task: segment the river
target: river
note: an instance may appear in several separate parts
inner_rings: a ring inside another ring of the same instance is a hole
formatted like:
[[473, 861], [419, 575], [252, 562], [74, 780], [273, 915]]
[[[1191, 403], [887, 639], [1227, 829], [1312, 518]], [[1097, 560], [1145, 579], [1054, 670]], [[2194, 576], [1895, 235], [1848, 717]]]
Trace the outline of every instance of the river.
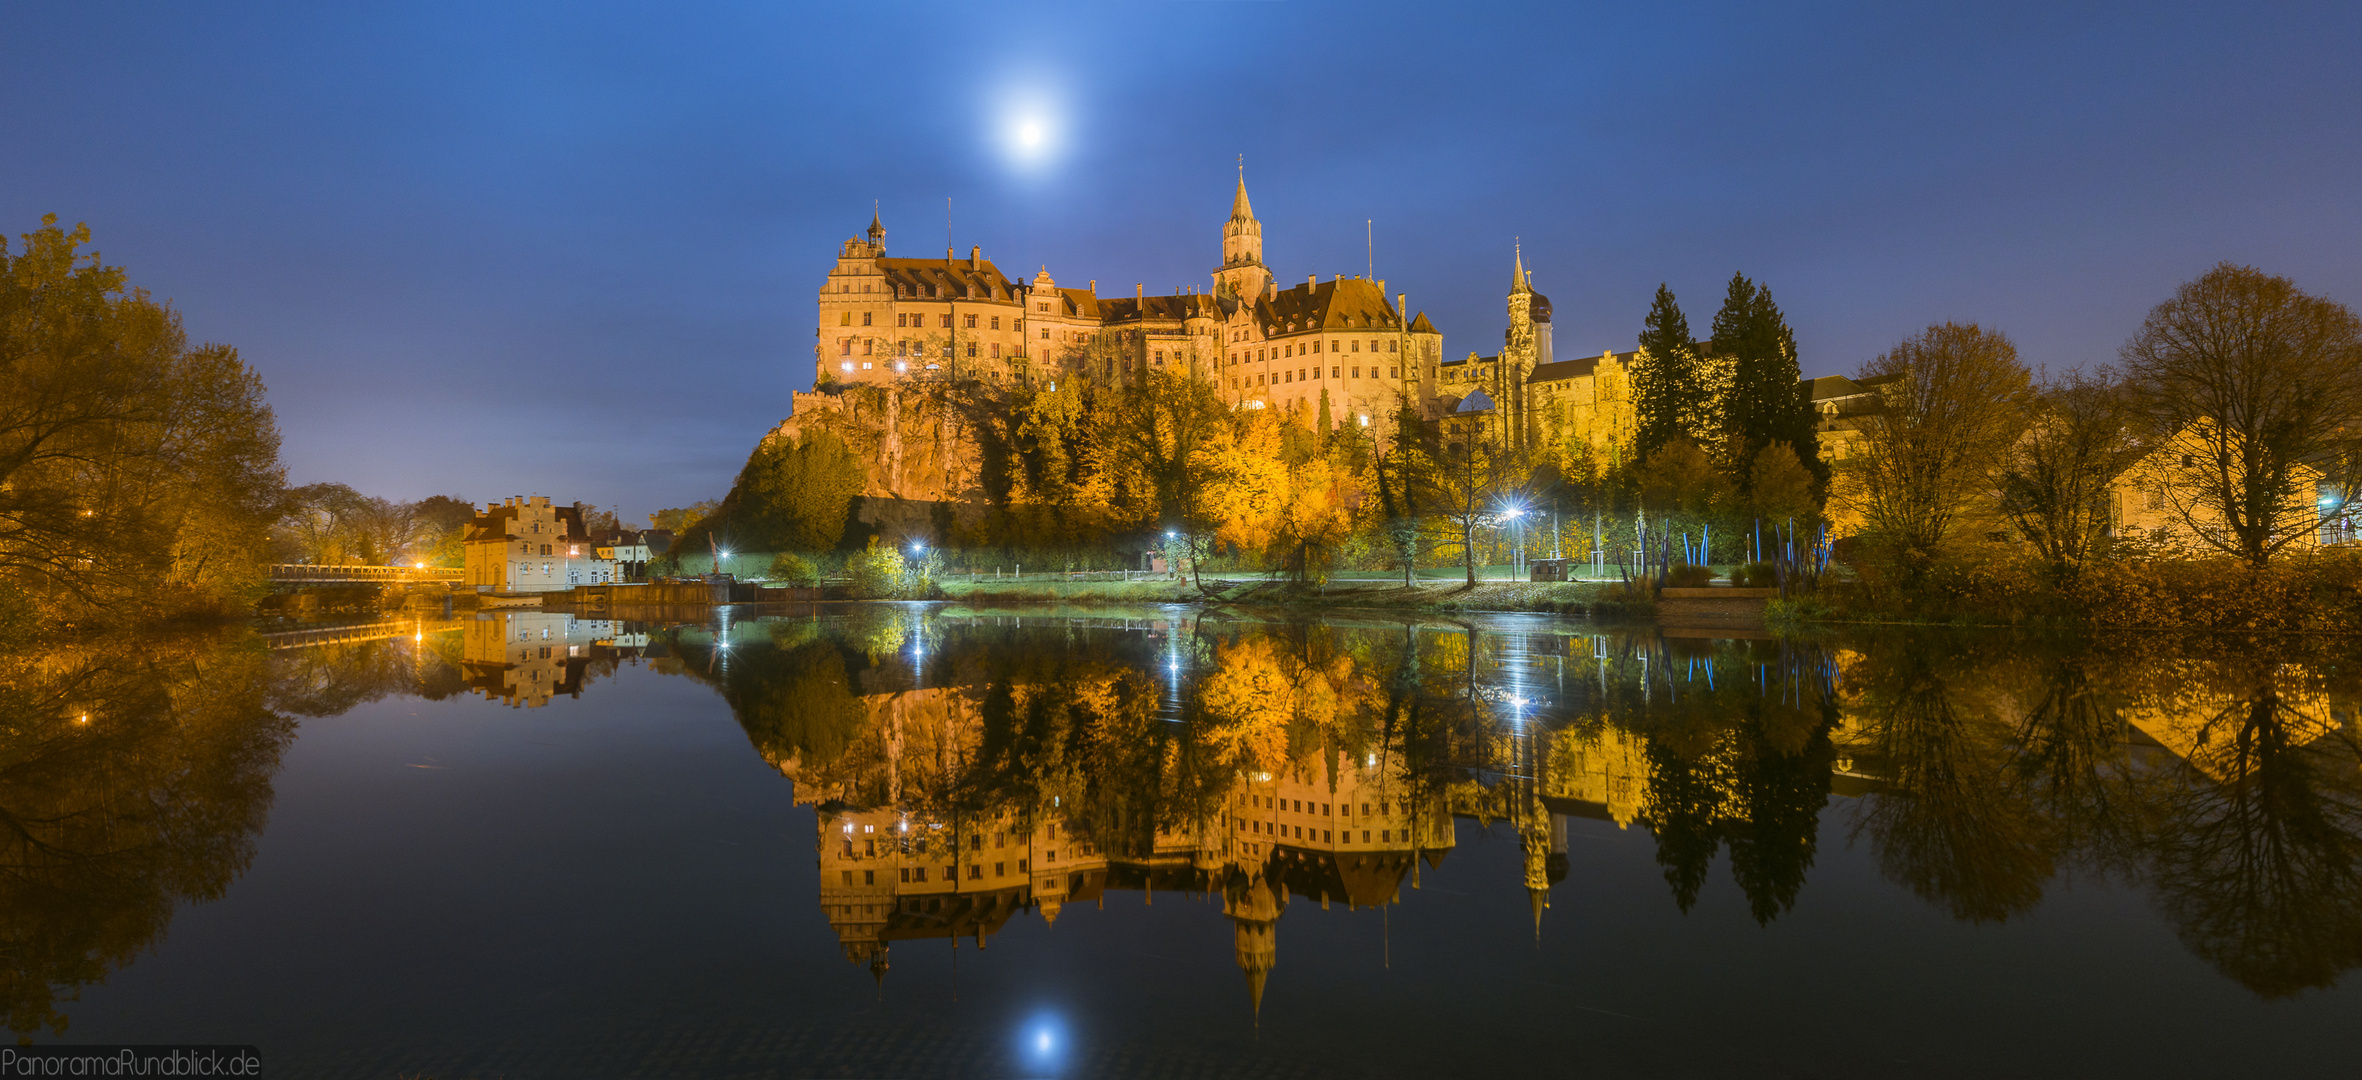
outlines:
[[2362, 647], [2340, 639], [2119, 636], [2066, 639], [1895, 628], [1787, 638], [1702, 637], [1544, 617], [1291, 616], [1205, 608], [1073, 609], [835, 604], [680, 625], [521, 611], [300, 633], [209, 633], [86, 642], [0, 662], [0, 811], [9, 821], [0, 904], [0, 1004], [17, 1036], [40, 1042], [255, 1044], [272, 1074], [329, 1077], [875, 1076], [2133, 1076], [2324, 1075], [2350, 1068], [2362, 948]]

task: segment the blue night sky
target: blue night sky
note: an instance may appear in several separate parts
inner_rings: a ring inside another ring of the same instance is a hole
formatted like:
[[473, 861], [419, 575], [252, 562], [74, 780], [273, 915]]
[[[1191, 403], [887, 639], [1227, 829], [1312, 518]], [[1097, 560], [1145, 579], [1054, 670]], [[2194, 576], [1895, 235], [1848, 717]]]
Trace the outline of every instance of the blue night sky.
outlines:
[[[1161, 292], [1209, 282], [1239, 153], [1279, 278], [1363, 272], [1365, 220], [1375, 220], [1376, 273], [1434, 319], [1455, 355], [1498, 345], [1514, 237], [1556, 309], [1558, 355], [1631, 348], [1654, 286], [1669, 282], [1702, 335], [1734, 270], [1768, 283], [1798, 334], [1805, 375], [1843, 373], [1930, 321], [1975, 320], [2012, 334], [2030, 365], [2105, 363], [2149, 307], [2220, 259], [2251, 263], [2350, 305], [2362, 305], [2362, 8], [2354, 5], [1994, 5], [1719, 6], [1210, 3], [700, 6], [27, 4], [0, 14], [0, 230], [27, 232], [45, 211], [90, 225], [106, 258], [179, 308], [194, 339], [236, 344], [270, 385], [292, 481], [339, 480], [385, 497], [546, 495], [621, 506], [628, 516], [722, 494], [747, 451], [813, 377], [814, 296], [836, 249], [881, 202], [893, 253], [941, 252], [949, 196], [953, 245], [978, 245], [1007, 272]], [[1020, 153], [1015, 131], [1040, 124], [1042, 149]]]

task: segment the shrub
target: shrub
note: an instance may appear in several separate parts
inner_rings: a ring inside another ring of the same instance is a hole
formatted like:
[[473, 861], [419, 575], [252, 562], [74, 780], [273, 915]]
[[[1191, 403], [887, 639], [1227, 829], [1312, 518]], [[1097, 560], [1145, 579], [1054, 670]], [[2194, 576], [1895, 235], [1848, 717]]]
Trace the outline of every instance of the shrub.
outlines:
[[1768, 562], [1755, 562], [1733, 567], [1729, 575], [1732, 586], [1750, 588], [1768, 588], [1776, 586], [1776, 577], [1772, 564]]
[[773, 580], [782, 580], [796, 588], [811, 588], [820, 584], [821, 576], [817, 566], [797, 553], [788, 552], [779, 554], [773, 559], [767, 576]]
[[905, 566], [901, 553], [893, 547], [879, 547], [873, 539], [867, 549], [847, 560], [848, 593], [855, 599], [867, 600], [901, 598], [905, 586]]
[[1667, 575], [1666, 582], [1669, 587], [1694, 588], [1706, 586], [1712, 582], [1714, 575], [1710, 567], [1697, 564], [1682, 564], [1671, 567]]

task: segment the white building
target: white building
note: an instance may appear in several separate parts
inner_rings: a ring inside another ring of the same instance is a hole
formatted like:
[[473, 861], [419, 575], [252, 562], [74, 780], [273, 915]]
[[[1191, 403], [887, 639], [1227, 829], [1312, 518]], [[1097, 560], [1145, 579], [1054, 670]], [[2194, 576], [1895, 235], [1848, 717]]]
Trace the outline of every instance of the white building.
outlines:
[[466, 534], [465, 584], [480, 593], [521, 593], [562, 591], [577, 585], [615, 582], [617, 564], [611, 559], [601, 559], [574, 506], [553, 506], [547, 497], [513, 497], [476, 515]]

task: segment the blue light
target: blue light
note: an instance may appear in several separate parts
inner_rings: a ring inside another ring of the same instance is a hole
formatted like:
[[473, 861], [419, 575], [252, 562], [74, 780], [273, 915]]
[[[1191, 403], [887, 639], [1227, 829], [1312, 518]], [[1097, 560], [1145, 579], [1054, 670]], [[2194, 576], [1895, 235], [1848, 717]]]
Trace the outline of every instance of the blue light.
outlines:
[[1063, 1026], [1055, 1014], [1037, 1013], [1020, 1028], [1017, 1048], [1020, 1057], [1026, 1060], [1029, 1075], [1047, 1074], [1054, 1075], [1062, 1071], [1066, 1050]]

